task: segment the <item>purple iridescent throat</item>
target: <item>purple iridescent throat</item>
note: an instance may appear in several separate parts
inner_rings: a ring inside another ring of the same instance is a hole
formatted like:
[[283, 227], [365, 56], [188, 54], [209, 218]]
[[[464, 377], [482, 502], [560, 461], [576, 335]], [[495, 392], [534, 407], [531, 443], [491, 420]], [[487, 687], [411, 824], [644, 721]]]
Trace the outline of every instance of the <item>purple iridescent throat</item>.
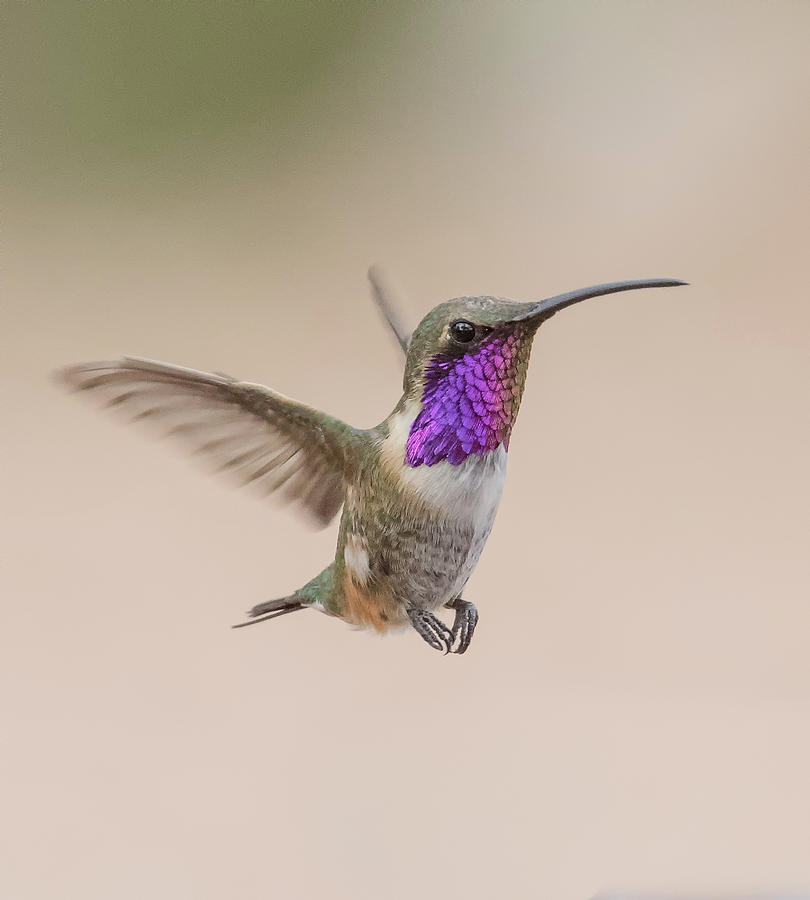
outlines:
[[496, 332], [473, 351], [461, 357], [439, 354], [431, 359], [425, 371], [421, 410], [412, 424], [407, 442], [405, 462], [410, 466], [431, 465], [446, 459], [451, 465], [459, 465], [472, 454], [482, 455], [498, 448], [502, 444], [508, 449], [509, 438], [517, 415], [524, 386], [531, 344], [535, 329], [520, 322], [507, 331]]

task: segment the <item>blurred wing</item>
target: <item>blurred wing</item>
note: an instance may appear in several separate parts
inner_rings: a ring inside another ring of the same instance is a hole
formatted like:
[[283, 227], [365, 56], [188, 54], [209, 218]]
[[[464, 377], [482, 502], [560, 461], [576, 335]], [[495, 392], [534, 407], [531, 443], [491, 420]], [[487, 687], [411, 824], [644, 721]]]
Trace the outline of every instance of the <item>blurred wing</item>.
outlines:
[[367, 271], [373, 299], [399, 344], [403, 352], [407, 356], [410, 336], [401, 319], [398, 311], [400, 304], [396, 302], [396, 293], [379, 266], [374, 265]]
[[331, 521], [343, 503], [345, 490], [344, 472], [351, 463], [350, 455], [360, 441], [362, 432], [260, 385], [237, 381], [226, 375], [205, 372], [143, 359], [127, 357], [117, 361], [81, 364], [63, 370], [57, 375], [73, 389], [105, 396], [108, 407], [118, 407], [132, 413], [133, 421], [144, 420], [155, 421], [165, 427], [166, 433], [184, 439], [196, 452], [215, 459], [219, 470], [235, 472], [242, 484], [256, 484], [266, 495], [279, 490], [282, 497], [295, 501], [321, 528]]

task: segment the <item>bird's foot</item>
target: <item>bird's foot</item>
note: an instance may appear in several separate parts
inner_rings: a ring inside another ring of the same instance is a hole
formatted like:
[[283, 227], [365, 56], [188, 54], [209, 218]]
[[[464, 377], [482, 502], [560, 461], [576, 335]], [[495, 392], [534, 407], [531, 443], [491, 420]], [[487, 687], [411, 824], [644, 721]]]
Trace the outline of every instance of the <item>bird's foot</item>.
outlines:
[[457, 646], [451, 651], [457, 654], [464, 654], [469, 646], [478, 621], [479, 615], [475, 606], [470, 602], [458, 598], [444, 605], [448, 608], [452, 609], [456, 612], [452, 629], [452, 638], [451, 647], [458, 641]]
[[423, 609], [414, 608], [408, 611], [410, 622], [419, 635], [433, 648], [446, 654], [451, 650], [454, 640], [454, 634], [442, 621], [429, 612]]

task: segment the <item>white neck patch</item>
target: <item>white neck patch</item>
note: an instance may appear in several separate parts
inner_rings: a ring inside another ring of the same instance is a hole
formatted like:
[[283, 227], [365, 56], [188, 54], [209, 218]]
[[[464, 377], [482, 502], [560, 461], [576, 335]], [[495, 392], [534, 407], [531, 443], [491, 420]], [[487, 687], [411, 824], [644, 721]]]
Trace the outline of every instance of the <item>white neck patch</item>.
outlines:
[[444, 460], [431, 466], [424, 465], [412, 467], [405, 463], [406, 446], [411, 427], [420, 409], [418, 401], [409, 401], [404, 410], [394, 415], [389, 421], [389, 435], [382, 444], [382, 462], [406, 492], [412, 494], [433, 510], [444, 513], [448, 518], [463, 519], [490, 527], [500, 501], [506, 472], [507, 452], [503, 445], [483, 455], [471, 454], [460, 464], [455, 466]]

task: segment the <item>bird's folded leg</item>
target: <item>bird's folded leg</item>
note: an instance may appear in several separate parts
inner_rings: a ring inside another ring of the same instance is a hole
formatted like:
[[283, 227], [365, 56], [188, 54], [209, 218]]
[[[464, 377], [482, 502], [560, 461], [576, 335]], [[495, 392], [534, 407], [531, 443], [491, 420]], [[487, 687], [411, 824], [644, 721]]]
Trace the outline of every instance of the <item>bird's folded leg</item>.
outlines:
[[422, 638], [434, 649], [448, 653], [452, 647], [454, 636], [450, 629], [434, 615], [423, 609], [413, 608], [408, 610], [409, 619], [413, 627]]
[[452, 629], [452, 640], [451, 647], [458, 639], [458, 645], [451, 651], [462, 655], [468, 648], [478, 621], [479, 615], [475, 606], [470, 602], [458, 598], [444, 605], [455, 611], [455, 617]]

